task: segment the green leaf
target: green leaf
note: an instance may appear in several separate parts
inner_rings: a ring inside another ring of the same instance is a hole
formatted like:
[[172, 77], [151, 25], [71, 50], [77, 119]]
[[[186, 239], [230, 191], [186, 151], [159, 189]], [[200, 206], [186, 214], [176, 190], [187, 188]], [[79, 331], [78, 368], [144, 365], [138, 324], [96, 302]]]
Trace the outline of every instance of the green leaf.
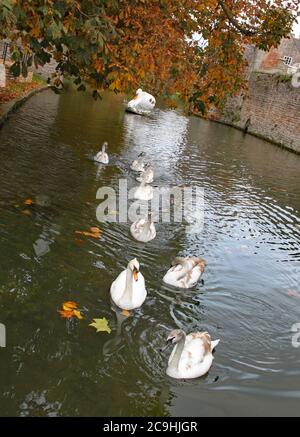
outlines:
[[79, 91], [86, 91], [86, 86], [83, 84], [82, 84], [76, 89]]
[[20, 76], [21, 70], [21, 66], [19, 61], [15, 62], [10, 68], [10, 70], [14, 77], [16, 77]]
[[101, 318], [103, 319], [93, 319], [93, 323], [89, 324], [89, 326], [93, 327], [96, 329], [97, 333], [100, 332], [106, 332], [110, 334], [111, 332], [111, 330], [109, 326], [108, 327], [108, 322], [106, 318]]

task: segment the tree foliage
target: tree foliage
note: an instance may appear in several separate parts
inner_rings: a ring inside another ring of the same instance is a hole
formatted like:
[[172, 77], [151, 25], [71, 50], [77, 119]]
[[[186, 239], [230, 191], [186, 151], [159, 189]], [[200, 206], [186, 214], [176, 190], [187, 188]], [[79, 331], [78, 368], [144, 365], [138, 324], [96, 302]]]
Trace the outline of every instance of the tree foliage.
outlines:
[[[245, 44], [254, 44], [265, 50], [278, 45], [281, 38], [290, 34], [297, 12], [298, 0], [149, 0], [36, 0], [30, 1], [0, 0], [0, 37], [10, 39], [13, 59], [15, 63], [13, 67], [14, 74], [26, 74], [27, 68], [33, 63], [37, 66], [46, 64], [53, 58], [58, 62], [56, 82], [58, 86], [60, 75], [71, 76], [79, 90], [84, 90], [89, 84], [96, 98], [105, 88], [117, 92], [130, 92], [138, 87], [143, 87], [156, 95], [162, 95], [168, 98], [176, 96], [188, 103], [192, 109], [204, 111], [212, 105], [220, 106], [228, 93], [236, 94], [244, 87], [243, 73], [246, 63], [243, 54]], [[196, 35], [200, 36], [206, 43], [199, 46]]]

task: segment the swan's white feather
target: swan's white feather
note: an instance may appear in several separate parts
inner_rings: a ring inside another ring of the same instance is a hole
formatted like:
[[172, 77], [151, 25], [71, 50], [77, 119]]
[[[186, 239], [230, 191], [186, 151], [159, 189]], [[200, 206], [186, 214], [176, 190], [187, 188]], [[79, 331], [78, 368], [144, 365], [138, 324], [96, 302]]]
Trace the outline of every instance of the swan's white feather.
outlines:
[[126, 287], [127, 269], [122, 271], [113, 283], [112, 283], [110, 291], [111, 297], [113, 301], [119, 308], [129, 310], [135, 309], [140, 307], [144, 302], [147, 296], [147, 292], [145, 286], [145, 281], [143, 276], [139, 271], [138, 276], [138, 281], [133, 280], [132, 287], [132, 297], [131, 302], [127, 302], [122, 298]]

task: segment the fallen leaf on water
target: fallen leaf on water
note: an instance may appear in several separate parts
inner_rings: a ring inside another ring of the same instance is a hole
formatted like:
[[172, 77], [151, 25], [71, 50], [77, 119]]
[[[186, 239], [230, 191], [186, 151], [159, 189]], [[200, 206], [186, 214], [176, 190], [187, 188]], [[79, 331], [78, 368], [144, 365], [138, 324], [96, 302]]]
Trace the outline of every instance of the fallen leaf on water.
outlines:
[[81, 311], [76, 310], [73, 310], [73, 312], [74, 316], [81, 320], [82, 318], [83, 320], [83, 317], [80, 312]]
[[72, 301], [68, 301], [63, 304], [63, 309], [66, 311], [71, 311], [75, 309], [77, 309], [78, 305], [78, 304]]
[[101, 230], [99, 228], [95, 227], [92, 227], [88, 230], [90, 231], [75, 231], [75, 234], [80, 235], [82, 235], [88, 237], [96, 238], [96, 239], [100, 238], [101, 234]]
[[25, 204], [23, 205], [30, 206], [34, 204], [32, 203], [34, 203], [32, 199], [26, 199], [23, 203]]
[[60, 310], [57, 312], [59, 312], [62, 318], [66, 318], [69, 319], [73, 317], [73, 312], [71, 311]]
[[80, 312], [80, 311], [77, 310], [78, 304], [74, 302], [70, 301], [63, 303], [63, 309], [61, 310], [59, 310], [59, 312], [62, 318], [66, 318], [69, 319], [73, 317], [75, 317], [79, 319], [83, 319], [83, 317]]
[[101, 318], [103, 319], [93, 319], [93, 323], [92, 323], [88, 326], [91, 326], [95, 328], [97, 332], [106, 332], [111, 333], [111, 330], [109, 326], [108, 327], [108, 322], [106, 318]]
[[97, 227], [91, 227], [90, 230], [92, 233], [101, 233], [101, 230]]
[[127, 310], [124, 309], [121, 313], [123, 315], [127, 317], [130, 317], [131, 315], [131, 313]]

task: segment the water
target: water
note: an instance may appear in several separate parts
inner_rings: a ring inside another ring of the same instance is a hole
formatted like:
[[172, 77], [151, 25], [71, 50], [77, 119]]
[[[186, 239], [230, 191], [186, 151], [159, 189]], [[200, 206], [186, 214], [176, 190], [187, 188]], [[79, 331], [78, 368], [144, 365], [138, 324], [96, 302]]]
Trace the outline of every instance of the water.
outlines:
[[[172, 111], [159, 109], [149, 118], [125, 114], [121, 98], [107, 95], [101, 104], [83, 94], [69, 93], [59, 96], [47, 91], [32, 98], [12, 117], [0, 133], [1, 170], [0, 185], [1, 233], [0, 272], [0, 320], [7, 328], [7, 348], [0, 348], [0, 415], [36, 416], [175, 415], [300, 415], [300, 350], [292, 347], [292, 325], [300, 322], [300, 248], [300, 157], [227, 127], [207, 122]], [[158, 225], [156, 239], [145, 245], [133, 241], [129, 233], [129, 224], [98, 224], [96, 218], [96, 190], [105, 185], [116, 187], [120, 178], [127, 177], [129, 186], [135, 185], [128, 165], [143, 150], [156, 168], [156, 185], [197, 185], [205, 189], [205, 226], [202, 233], [188, 234], [185, 225]], [[187, 331], [208, 330], [214, 339], [221, 339], [211, 371], [206, 377], [189, 382], [172, 380], [164, 375], [169, 351], [162, 352], [168, 329], [183, 328]], [[109, 300], [109, 286], [128, 261], [135, 256], [140, 260], [149, 295], [143, 307], [128, 318], [115, 313]], [[202, 255], [208, 262], [204, 285], [199, 283], [193, 290], [180, 292], [163, 285], [161, 279], [174, 256]], [[71, 323], [61, 319], [57, 311], [66, 300], [78, 301], [85, 319]], [[87, 155], [96, 153], [105, 139], [110, 143], [111, 165], [102, 167], [88, 160]], [[83, 244], [73, 232], [99, 225], [104, 232], [100, 240], [85, 239]], [[112, 329], [112, 334], [97, 334], [88, 324], [96, 317], [106, 317]], [[29, 198], [36, 200], [34, 207], [24, 207], [23, 201]]]

